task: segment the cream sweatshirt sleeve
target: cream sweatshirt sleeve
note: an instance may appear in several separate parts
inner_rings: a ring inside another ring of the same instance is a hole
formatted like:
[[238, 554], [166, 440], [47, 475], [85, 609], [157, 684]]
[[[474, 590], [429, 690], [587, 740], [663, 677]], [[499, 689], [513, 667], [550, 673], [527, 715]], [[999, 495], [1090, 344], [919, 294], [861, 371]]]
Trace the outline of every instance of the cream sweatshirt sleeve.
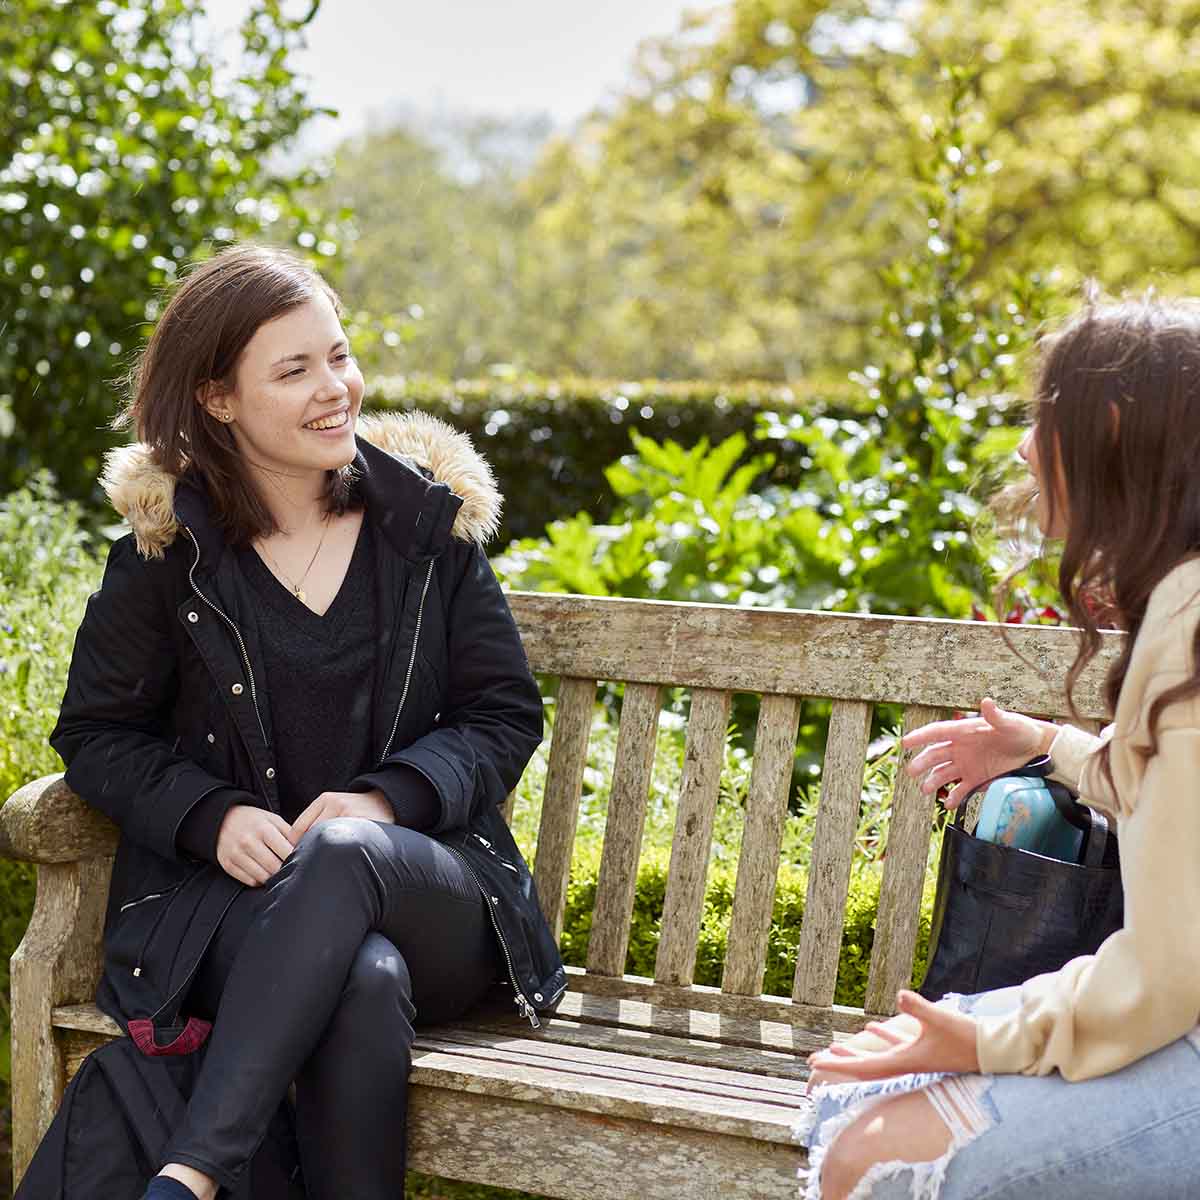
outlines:
[[1119, 809], [1115, 792], [1101, 768], [1098, 751], [1111, 738], [1116, 726], [1110, 723], [1098, 736], [1067, 724], [1060, 728], [1049, 749], [1052, 769], [1049, 777], [1068, 786], [1091, 806], [1115, 815]]
[[1077, 783], [1082, 794], [1117, 814], [1126, 923], [1092, 955], [1074, 959], [1056, 972], [1036, 977], [1021, 986], [1019, 1007], [1009, 1013], [977, 1019], [977, 1047], [982, 1071], [1042, 1075], [1057, 1070], [1070, 1081], [1111, 1073], [1182, 1036], [1200, 1021], [1200, 764], [1200, 699], [1193, 697], [1166, 705], [1158, 723], [1158, 752], [1149, 758], [1148, 712], [1153, 699], [1191, 676], [1195, 668], [1191, 644], [1200, 618], [1200, 562], [1179, 567], [1160, 584], [1151, 599], [1127, 672], [1110, 737], [1115, 788], [1109, 788], [1095, 755], [1101, 740], [1077, 730], [1057, 737], [1052, 751], [1056, 774]]

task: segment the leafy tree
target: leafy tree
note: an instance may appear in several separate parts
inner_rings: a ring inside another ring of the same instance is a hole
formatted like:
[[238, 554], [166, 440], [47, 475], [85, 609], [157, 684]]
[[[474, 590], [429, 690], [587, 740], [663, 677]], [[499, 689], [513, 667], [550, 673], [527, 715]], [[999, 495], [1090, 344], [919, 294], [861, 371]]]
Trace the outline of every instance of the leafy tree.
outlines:
[[333, 170], [316, 193], [321, 206], [342, 208], [350, 219], [348, 249], [336, 278], [347, 299], [391, 323], [369, 357], [374, 368], [455, 377], [477, 374], [488, 365], [520, 359], [529, 334], [537, 345], [538, 300], [531, 283], [537, 247], [527, 240], [531, 213], [518, 187], [549, 131], [547, 119], [402, 113], [395, 122], [339, 149]]
[[929, 236], [913, 204], [923, 186], [924, 113], [936, 108], [943, 67], [976, 69], [980, 95], [965, 133], [989, 151], [988, 171], [975, 191], [981, 230], [967, 280], [992, 298], [1004, 292], [1006, 274], [1062, 267], [1067, 284], [1086, 273], [1114, 291], [1169, 273], [1179, 289], [1200, 285], [1200, 160], [1196, 117], [1200, 106], [1200, 0], [1006, 0], [735, 0], [643, 49], [634, 79], [618, 106], [552, 148], [526, 186], [537, 213], [532, 230], [544, 293], [562, 297], [563, 318], [547, 326], [531, 362], [611, 374], [759, 376], [838, 375], [860, 362], [878, 313], [899, 298], [895, 288], [881, 287], [881, 271], [923, 245]]
[[93, 490], [101, 453], [114, 439], [104, 431], [116, 406], [113, 385], [157, 315], [157, 294], [175, 278], [181, 264], [215, 243], [269, 232], [275, 240], [296, 238], [319, 256], [333, 253], [336, 229], [320, 225], [293, 199], [296, 187], [314, 182], [307, 173], [294, 178], [271, 164], [314, 110], [288, 62], [317, 6], [301, 17], [285, 16], [280, 0], [258, 0], [241, 29], [236, 71], [213, 60], [205, 43], [204, 4], [192, 0], [0, 0], [0, 303], [0, 493], [15, 486], [41, 466], [53, 469], [66, 493], [83, 499]]
[[[853, 416], [779, 411], [758, 416], [759, 453], [743, 463], [748, 440], [740, 433], [711, 449], [706, 439], [691, 448], [634, 435], [634, 452], [605, 473], [618, 502], [610, 525], [595, 525], [586, 513], [550, 524], [544, 539], [517, 540], [498, 563], [512, 586], [599, 594], [964, 618], [987, 603], [995, 565], [991, 541], [977, 524], [981, 500], [1018, 441], [1016, 400], [1024, 354], [1055, 299], [1052, 283], [1037, 275], [1010, 275], [995, 298], [971, 276], [985, 239], [977, 193], [988, 176], [989, 152], [971, 136], [981, 98], [978, 73], [951, 69], [940, 80], [937, 107], [922, 115], [914, 174], [921, 182], [907, 215], [927, 233], [921, 248], [880, 272], [877, 285], [898, 298], [871, 334], [865, 362], [853, 375], [864, 401]], [[758, 486], [778, 459], [786, 458], [801, 482]]]

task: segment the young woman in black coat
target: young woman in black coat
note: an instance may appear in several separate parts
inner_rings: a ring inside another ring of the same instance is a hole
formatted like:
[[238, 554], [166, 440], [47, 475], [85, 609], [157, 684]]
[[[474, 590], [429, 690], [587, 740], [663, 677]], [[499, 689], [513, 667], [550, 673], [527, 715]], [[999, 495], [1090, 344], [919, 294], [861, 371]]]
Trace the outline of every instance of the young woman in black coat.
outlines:
[[208, 1198], [237, 1186], [293, 1081], [301, 1165], [309, 1199], [397, 1200], [404, 1191], [406, 1091], [414, 1022], [454, 1020], [501, 980], [531, 1024], [558, 1002], [567, 981], [528, 873], [499, 810], [542, 737], [541, 703], [507, 605], [481, 548], [500, 511], [493, 477], [465, 438], [428, 417], [361, 418], [364, 384], [341, 325], [337, 297], [307, 265], [279, 250], [236, 246], [193, 270], [169, 303], [139, 365], [126, 418], [140, 440], [109, 457], [104, 487], [134, 531], [117, 541], [79, 630], [53, 745], [67, 764], [67, 784], [121, 827], [106, 924], [106, 964], [97, 1000], [149, 1055], [205, 1052], [185, 1116], [145, 1197]]

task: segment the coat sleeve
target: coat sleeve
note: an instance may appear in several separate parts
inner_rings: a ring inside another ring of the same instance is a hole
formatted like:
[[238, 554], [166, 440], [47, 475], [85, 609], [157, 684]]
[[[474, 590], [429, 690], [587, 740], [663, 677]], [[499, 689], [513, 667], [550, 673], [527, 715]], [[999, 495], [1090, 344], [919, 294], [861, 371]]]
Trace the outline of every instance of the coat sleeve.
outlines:
[[66, 764], [66, 783], [79, 795], [114, 821], [129, 839], [169, 859], [179, 858], [175, 836], [186, 815], [204, 796], [229, 785], [174, 749], [169, 723], [178, 687], [177, 653], [170, 631], [171, 609], [154, 576], [166, 566], [140, 559], [131, 535], [114, 542], [99, 590], [89, 598], [75, 641], [64, 698], [50, 743]]
[[391, 754], [378, 768], [353, 782], [351, 790], [379, 787], [390, 798], [401, 790], [412, 769], [425, 777], [437, 792], [439, 812], [432, 834], [463, 828], [487, 805], [502, 805], [543, 737], [543, 718], [540, 692], [532, 677], [516, 625], [503, 593], [481, 547], [460, 545], [451, 551], [456, 561], [447, 608], [449, 679], [437, 728]]

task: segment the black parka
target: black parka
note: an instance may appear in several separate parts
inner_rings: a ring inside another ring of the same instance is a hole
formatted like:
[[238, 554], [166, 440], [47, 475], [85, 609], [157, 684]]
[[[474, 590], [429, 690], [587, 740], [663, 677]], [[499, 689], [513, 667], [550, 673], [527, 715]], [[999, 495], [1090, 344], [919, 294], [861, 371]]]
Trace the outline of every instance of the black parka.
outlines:
[[[175, 844], [181, 822], [197, 802], [218, 788], [237, 787], [265, 809], [279, 812], [263, 667], [250, 614], [256, 598], [243, 581], [202, 489], [157, 470], [144, 446], [114, 452], [104, 480], [109, 496], [134, 529], [112, 546], [101, 587], [89, 600], [76, 640], [60, 717], [50, 740], [67, 765], [66, 783], [121, 828], [105, 924], [105, 968], [97, 1003], [118, 1021], [149, 1018], [160, 1028], [178, 1026], [186, 990], [223, 916], [242, 886], [215, 865], [189, 859]], [[430, 834], [461, 857], [489, 906], [518, 1010], [537, 1025], [535, 1010], [552, 1010], [566, 987], [565, 972], [528, 871], [499, 810], [542, 737], [542, 705], [506, 602], [481, 548], [498, 515], [499, 499], [489, 470], [464, 437], [431, 418], [413, 414], [360, 421], [356, 465], [362, 497], [381, 535], [377, 575], [380, 633], [373, 739], [377, 773], [415, 768], [434, 785], [441, 813]], [[270, 709], [286, 713], [286, 698], [274, 697]]]

